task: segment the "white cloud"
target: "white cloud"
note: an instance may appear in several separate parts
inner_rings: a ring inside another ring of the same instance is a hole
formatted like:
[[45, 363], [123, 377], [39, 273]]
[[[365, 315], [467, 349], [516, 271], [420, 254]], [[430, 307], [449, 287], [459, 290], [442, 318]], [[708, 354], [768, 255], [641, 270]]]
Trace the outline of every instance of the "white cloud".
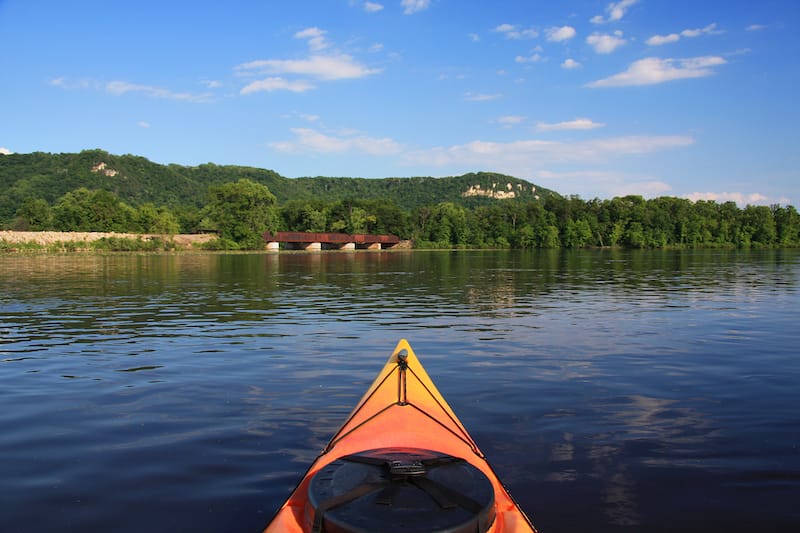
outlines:
[[652, 57], [638, 60], [631, 64], [627, 70], [613, 76], [590, 83], [586, 86], [593, 88], [636, 86], [658, 84], [674, 80], [705, 77], [715, 74], [714, 67], [728, 63], [724, 58], [716, 56], [703, 56], [694, 58], [682, 59], [664, 59]]
[[480, 40], [480, 35], [479, 35], [475, 33], [469, 33], [468, 36], [472, 42], [479, 42]]
[[756, 31], [760, 31], [766, 29], [767, 27], [766, 25], [758, 24], [750, 24], [746, 29], [746, 31], [752, 32]]
[[716, 23], [713, 23], [703, 28], [693, 29], [685, 29], [679, 33], [673, 33], [666, 35], [655, 35], [646, 40], [646, 44], [650, 46], [658, 46], [679, 41], [682, 38], [694, 38], [703, 35], [710, 35], [722, 33], [721, 31], [716, 29]]
[[506, 116], [502, 116], [497, 118], [494, 122], [507, 126], [517, 125], [528, 119], [524, 116], [514, 115], [508, 115]]
[[676, 42], [680, 39], [680, 35], [675, 33], [665, 35], [655, 35], [646, 40], [646, 44], [650, 46], [658, 46], [670, 43]]
[[555, 172], [547, 170], [536, 171], [532, 177], [537, 183], [558, 182], [547, 187], [564, 191], [576, 190], [589, 191], [592, 196], [597, 197], [610, 198], [619, 196], [638, 195], [648, 198], [662, 196], [673, 189], [670, 185], [652, 176], [633, 175], [621, 172], [602, 170], [584, 170], [564, 172]]
[[673, 188], [670, 185], [664, 182], [656, 180], [652, 181], [633, 179], [632, 181], [619, 183], [610, 187], [611, 195], [616, 196], [638, 195], [647, 198], [653, 198], [663, 196]]
[[605, 123], [598, 123], [594, 122], [590, 119], [584, 118], [576, 118], [575, 120], [549, 124], [541, 122], [537, 123], [536, 129], [543, 132], [548, 131], [579, 130], [589, 130], [604, 127]]
[[410, 152], [403, 155], [408, 164], [444, 167], [451, 166], [462, 168], [493, 168], [521, 177], [530, 176], [535, 168], [557, 163], [571, 162], [590, 163], [630, 155], [644, 154], [688, 146], [695, 142], [691, 136], [631, 136], [627, 137], [606, 138], [572, 143], [537, 140], [522, 140], [505, 143], [498, 142], [476, 141], [464, 144]]
[[[277, 59], [257, 60], [237, 65], [234, 70], [238, 74], [244, 76], [270, 75], [267, 78], [251, 82], [240, 90], [241, 95], [262, 91], [270, 91], [285, 90], [300, 93], [317, 88], [312, 82], [305, 79], [286, 79], [285, 76], [307, 78], [326, 81], [344, 79], [357, 79], [378, 73], [381, 69], [372, 69], [362, 64], [349, 55], [340, 53], [336, 54], [327, 54], [315, 53], [330, 47], [325, 37], [326, 32], [316, 27], [310, 27], [296, 33], [293, 37], [306, 40], [312, 53], [308, 58], [287, 60]], [[369, 49], [373, 51], [382, 49], [382, 45], [376, 44]]]
[[91, 85], [89, 81], [84, 79], [76, 81], [67, 80], [66, 78], [62, 77], [58, 77], [49, 81], [50, 85], [61, 88], [66, 89], [88, 89]]
[[622, 36], [622, 31], [618, 31], [613, 34], [606, 34], [594, 33], [586, 38], [586, 43], [593, 47], [596, 52], [602, 54], [607, 54], [611, 53], [619, 47], [623, 45], [627, 42]]
[[502, 95], [498, 93], [493, 94], [477, 93], [472, 93], [470, 92], [465, 94], [464, 98], [466, 101], [470, 101], [477, 102], [494, 100], [500, 98]]
[[363, 3], [363, 7], [364, 11], [368, 13], [375, 13], [380, 11], [384, 9], [384, 5], [377, 3], [368, 1]]
[[287, 153], [346, 153], [355, 152], [375, 156], [380, 156], [396, 154], [402, 151], [402, 145], [389, 138], [376, 138], [360, 135], [356, 132], [346, 132], [336, 136], [328, 135], [310, 128], [294, 128], [290, 130], [295, 136], [295, 140], [270, 143], [270, 147], [275, 151]]
[[605, 11], [607, 15], [606, 17], [599, 15], [593, 17], [589, 20], [594, 24], [602, 24], [612, 22], [617, 22], [623, 18], [629, 8], [638, 2], [638, 0], [619, 0], [621, 1], [609, 3]]
[[684, 37], [692, 38], [697, 37], [701, 35], [718, 35], [724, 33], [724, 31], [716, 29], [717, 23], [712, 23], [707, 26], [703, 28], [695, 29], [687, 29], [682, 31], [681, 34]]
[[300, 39], [304, 39], [308, 41], [309, 48], [313, 52], [324, 50], [330, 46], [326, 40], [325, 35], [327, 32], [316, 27], [310, 27], [295, 33], [294, 37]]
[[702, 34], [704, 30], [698, 29], [686, 29], [681, 32], [681, 36], [683, 37], [692, 38], [696, 37]]
[[515, 62], [520, 64], [529, 63], [536, 63], [542, 61], [542, 57], [539, 53], [535, 53], [529, 56], [523, 56], [519, 55], [515, 57]]
[[516, 26], [506, 23], [499, 25], [495, 27], [493, 31], [504, 33], [506, 33], [511, 32], [516, 30]]
[[147, 129], [151, 127], [151, 125], [149, 122], [145, 121], [139, 121], [138, 120], [137, 125], [142, 128]]
[[0, 155], [9, 155], [13, 153], [12, 151], [4, 147], [0, 147]]
[[623, 18], [628, 8], [637, 3], [638, 0], [622, 0], [618, 2], [610, 4], [607, 8], [608, 16], [608, 21], [617, 21]]
[[290, 112], [292, 113], [286, 113], [281, 115], [281, 118], [287, 119], [291, 119], [298, 118], [305, 121], [310, 122], [318, 122], [321, 118], [319, 115], [306, 113]]
[[568, 40], [572, 38], [576, 35], [576, 29], [570, 26], [563, 26], [561, 27], [554, 27], [548, 28], [545, 32], [547, 36], [547, 40], [553, 42], [560, 42]]
[[[116, 80], [109, 82], [102, 82], [84, 79], [73, 81], [60, 76], [49, 81], [50, 85], [68, 90], [81, 89], [103, 90], [114, 95], [123, 95], [129, 93], [139, 93], [153, 98], [157, 98], [196, 103], [207, 103], [213, 101], [213, 94], [209, 92], [201, 93], [177, 92], [161, 87], [139, 84]], [[210, 88], [215, 88], [214, 82], [200, 82]]]
[[404, 14], [408, 15], [413, 14], [417, 12], [422, 11], [430, 7], [430, 0], [401, 0], [401, 6], [403, 9]]
[[518, 40], [525, 39], [533, 39], [539, 36], [538, 31], [532, 28], [523, 29], [519, 29], [518, 26], [510, 24], [502, 24], [496, 27], [495, 27], [493, 31], [501, 33], [508, 39]]
[[742, 206], [750, 204], [764, 204], [768, 199], [768, 197], [758, 193], [724, 192], [714, 193], [716, 192], [694, 192], [683, 196], [694, 202], [700, 200], [713, 201], [721, 203], [732, 201]]
[[258, 60], [242, 64], [236, 67], [237, 72], [245, 74], [252, 72], [261, 72], [271, 74], [291, 74], [308, 76], [322, 80], [354, 79], [368, 76], [380, 72], [380, 69], [370, 69], [354, 60], [351, 56], [343, 54], [337, 55], [313, 55], [306, 59], [292, 60]]
[[561, 67], [565, 69], [570, 70], [577, 69], [582, 67], [582, 64], [575, 60], [571, 58], [569, 58], [562, 62]]
[[122, 81], [112, 81], [105, 84], [105, 90], [111, 94], [120, 95], [131, 93], [142, 93], [150, 97], [184, 101], [193, 102], [197, 103], [210, 101], [211, 95], [207, 93], [205, 94], [179, 93], [162, 88], [153, 86], [134, 84]]
[[240, 94], [244, 95], [259, 92], [270, 92], [282, 90], [299, 93], [305, 92], [317, 88], [312, 84], [305, 80], [289, 80], [279, 77], [269, 77], [265, 79], [254, 81], [248, 84], [240, 90]]

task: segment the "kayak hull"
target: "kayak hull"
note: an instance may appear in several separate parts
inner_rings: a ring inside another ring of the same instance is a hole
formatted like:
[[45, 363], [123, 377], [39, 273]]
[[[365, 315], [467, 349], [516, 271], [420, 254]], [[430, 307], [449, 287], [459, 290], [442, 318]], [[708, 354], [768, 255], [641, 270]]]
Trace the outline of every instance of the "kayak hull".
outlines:
[[378, 376], [342, 426], [310, 467], [301, 481], [264, 531], [265, 533], [286, 532], [311, 532], [315, 520], [314, 511], [308, 504], [309, 485], [317, 472], [338, 459], [369, 450], [385, 448], [399, 448], [432, 450], [464, 460], [484, 474], [491, 483], [494, 491], [494, 520], [487, 531], [491, 533], [512, 533], [535, 532], [533, 525], [508, 492], [480, 450], [431, 380], [406, 340], [401, 340]]

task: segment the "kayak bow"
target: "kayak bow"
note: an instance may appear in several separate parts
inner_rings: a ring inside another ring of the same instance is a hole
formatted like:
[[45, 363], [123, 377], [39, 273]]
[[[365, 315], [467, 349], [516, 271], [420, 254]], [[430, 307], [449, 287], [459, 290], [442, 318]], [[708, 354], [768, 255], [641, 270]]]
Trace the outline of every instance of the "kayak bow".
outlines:
[[388, 532], [486, 532], [490, 533], [535, 532], [533, 525], [502, 484], [483, 454], [437, 389], [404, 338], [397, 345], [388, 361], [350, 415], [311, 466], [264, 532], [342, 533], [375, 531]]

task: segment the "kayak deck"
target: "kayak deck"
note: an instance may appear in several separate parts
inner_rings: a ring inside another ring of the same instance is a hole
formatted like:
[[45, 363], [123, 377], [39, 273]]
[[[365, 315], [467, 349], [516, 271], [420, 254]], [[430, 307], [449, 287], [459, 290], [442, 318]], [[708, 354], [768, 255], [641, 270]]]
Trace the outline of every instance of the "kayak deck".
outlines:
[[350, 415], [308, 470], [301, 481], [264, 531], [268, 533], [320, 531], [321, 515], [309, 503], [309, 489], [315, 474], [335, 461], [348, 458], [369, 450], [388, 449], [430, 450], [464, 460], [488, 478], [493, 490], [493, 521], [486, 531], [496, 533], [535, 532], [533, 525], [505, 488], [479, 448], [440, 393], [420, 363], [407, 341], [403, 339], [397, 345], [388, 361]]

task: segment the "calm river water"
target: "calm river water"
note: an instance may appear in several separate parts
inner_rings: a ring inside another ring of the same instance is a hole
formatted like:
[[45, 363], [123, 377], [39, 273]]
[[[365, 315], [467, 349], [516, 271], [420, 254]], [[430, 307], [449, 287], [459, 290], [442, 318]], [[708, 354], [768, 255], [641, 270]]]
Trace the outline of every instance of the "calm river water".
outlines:
[[399, 339], [407, 338], [436, 383], [519, 502], [542, 532], [799, 531], [800, 523], [800, 251], [578, 252], [401, 252], [139, 255], [6, 255], [0, 263], [0, 532], [130, 531], [259, 532], [376, 375]]

